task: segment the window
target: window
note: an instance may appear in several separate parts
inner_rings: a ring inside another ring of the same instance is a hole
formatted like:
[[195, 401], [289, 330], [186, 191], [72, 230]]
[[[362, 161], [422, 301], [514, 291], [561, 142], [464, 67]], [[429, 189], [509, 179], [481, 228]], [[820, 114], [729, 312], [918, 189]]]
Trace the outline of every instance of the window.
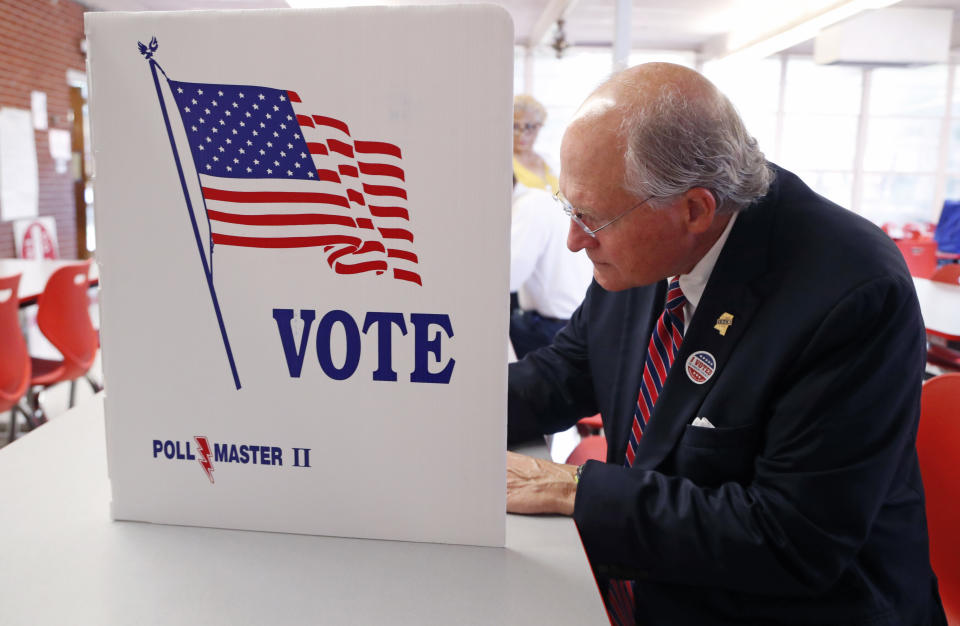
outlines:
[[[548, 49], [536, 50], [533, 57], [533, 72], [534, 76], [531, 94], [544, 105], [548, 113], [546, 122], [538, 137], [536, 150], [555, 170], [559, 171], [559, 155], [562, 135], [578, 108], [591, 92], [611, 75], [613, 64], [612, 52], [609, 48], [587, 47], [570, 47], [559, 60], [553, 51]], [[695, 53], [691, 51], [667, 51], [645, 50], [632, 52], [628, 60], [629, 65], [656, 61], [674, 63], [694, 67]], [[525, 52], [524, 48], [515, 48], [514, 84], [516, 93], [521, 92]]]
[[628, 66], [632, 66], [644, 63], [657, 62], [663, 62], [676, 64], [691, 68], [695, 68], [696, 62], [696, 54], [691, 51], [663, 50], [632, 50], [628, 59]]
[[[936, 221], [943, 196], [960, 198], [960, 85], [956, 98], [947, 91], [952, 67], [942, 66], [872, 68], [817, 65], [807, 56], [792, 55], [745, 65], [715, 69], [707, 67], [706, 75], [731, 98], [768, 158], [795, 172], [818, 193], [877, 222]], [[957, 111], [957, 123], [946, 117], [951, 110]], [[775, 72], [774, 65], [782, 67], [783, 83]]]
[[546, 107], [549, 115], [538, 137], [536, 150], [555, 170], [559, 172], [559, 158], [562, 135], [579, 106], [594, 89], [608, 78], [612, 71], [612, 56], [609, 49], [601, 48], [572, 47], [565, 50], [562, 58], [557, 59], [555, 53], [547, 50], [535, 52], [533, 61], [534, 81], [532, 95]]
[[[944, 198], [960, 199], [960, 81], [953, 80], [955, 65], [869, 68], [845, 65], [818, 66], [808, 55], [785, 55], [740, 63], [707, 63], [702, 70], [731, 100], [768, 159], [795, 172], [818, 193], [880, 224], [885, 222], [936, 221]], [[549, 116], [539, 138], [537, 150], [557, 170], [561, 136], [581, 101], [611, 73], [612, 55], [608, 48], [569, 48], [560, 60], [549, 50], [537, 51], [533, 59], [533, 95], [546, 106]], [[652, 61], [666, 61], [694, 67], [695, 53], [687, 51], [634, 51], [629, 58], [630, 65]], [[514, 73], [517, 80], [523, 74], [522, 67]], [[524, 59], [522, 49], [517, 55], [518, 64]]]
[[808, 57], [791, 56], [786, 58], [781, 134], [777, 162], [793, 171], [817, 192], [846, 208], [851, 208], [854, 201], [853, 190], [859, 118], [862, 90], [862, 72], [859, 68], [817, 65]]
[[935, 221], [939, 213], [937, 191], [942, 127], [947, 110], [948, 67], [943, 64], [921, 67], [899, 68], [878, 68], [871, 70], [867, 128], [864, 147], [861, 213], [876, 223], [919, 221]]
[[768, 159], [773, 159], [776, 145], [777, 116], [779, 101], [781, 68], [779, 59], [770, 58], [757, 61], [707, 64], [704, 68], [704, 75], [714, 83], [732, 102], [740, 114], [749, 133], [751, 133]]

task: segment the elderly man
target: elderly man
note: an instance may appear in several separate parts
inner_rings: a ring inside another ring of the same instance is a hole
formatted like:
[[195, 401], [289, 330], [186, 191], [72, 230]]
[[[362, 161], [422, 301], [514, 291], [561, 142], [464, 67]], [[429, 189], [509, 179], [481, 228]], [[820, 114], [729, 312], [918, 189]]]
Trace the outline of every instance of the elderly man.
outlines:
[[508, 454], [508, 511], [573, 514], [614, 622], [649, 624], [943, 624], [945, 620], [929, 558], [923, 495], [915, 444], [925, 349], [923, 326], [910, 276], [896, 247], [872, 224], [818, 196], [792, 174], [766, 162], [729, 101], [698, 73], [669, 64], [648, 64], [619, 73], [588, 98], [563, 138], [559, 197], [571, 219], [567, 247], [588, 252], [596, 279], [572, 320], [551, 345], [510, 366], [509, 428], [547, 433], [565, 429], [580, 417], [601, 411], [608, 443], [607, 463], [591, 461], [579, 468]]

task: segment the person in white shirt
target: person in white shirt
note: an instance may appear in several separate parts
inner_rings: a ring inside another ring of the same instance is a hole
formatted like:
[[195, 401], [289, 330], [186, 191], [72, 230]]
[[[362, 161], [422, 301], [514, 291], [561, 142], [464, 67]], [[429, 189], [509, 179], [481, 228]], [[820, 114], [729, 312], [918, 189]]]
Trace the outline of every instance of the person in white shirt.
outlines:
[[592, 265], [583, 250], [574, 254], [566, 246], [569, 221], [550, 193], [516, 184], [514, 190], [511, 235], [510, 291], [518, 293], [519, 309], [511, 311], [510, 338], [518, 359], [530, 351], [551, 343], [554, 335], [564, 326], [583, 299], [592, 277]]

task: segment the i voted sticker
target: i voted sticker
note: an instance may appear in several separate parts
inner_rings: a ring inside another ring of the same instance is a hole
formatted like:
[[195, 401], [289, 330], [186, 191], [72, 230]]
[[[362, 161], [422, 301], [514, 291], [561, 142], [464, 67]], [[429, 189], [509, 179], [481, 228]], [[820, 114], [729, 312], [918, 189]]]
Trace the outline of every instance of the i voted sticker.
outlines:
[[690, 355], [686, 362], [685, 368], [688, 378], [693, 382], [697, 384], [703, 384], [713, 375], [716, 369], [716, 361], [714, 356], [708, 352], [704, 351], [697, 351]]

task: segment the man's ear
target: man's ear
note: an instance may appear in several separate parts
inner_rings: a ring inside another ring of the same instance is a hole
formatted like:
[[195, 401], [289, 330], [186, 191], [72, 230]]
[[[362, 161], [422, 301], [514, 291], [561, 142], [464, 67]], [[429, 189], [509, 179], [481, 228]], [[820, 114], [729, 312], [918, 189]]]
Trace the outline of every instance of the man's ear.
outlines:
[[685, 192], [683, 199], [684, 217], [687, 223], [688, 232], [692, 234], [700, 234], [706, 231], [713, 225], [716, 214], [717, 206], [716, 199], [711, 191], [703, 187], [695, 187]]

